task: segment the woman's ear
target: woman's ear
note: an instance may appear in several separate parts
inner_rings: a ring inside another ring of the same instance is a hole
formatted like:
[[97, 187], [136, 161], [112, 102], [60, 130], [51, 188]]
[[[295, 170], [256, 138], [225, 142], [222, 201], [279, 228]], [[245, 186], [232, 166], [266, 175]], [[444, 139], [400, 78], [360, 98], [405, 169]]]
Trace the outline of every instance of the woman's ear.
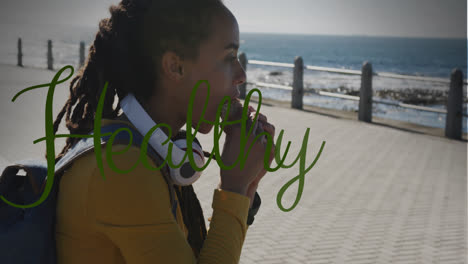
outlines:
[[175, 53], [171, 51], [166, 51], [162, 57], [161, 65], [163, 74], [168, 78], [175, 81], [180, 81], [184, 76], [184, 68], [182, 64], [182, 61], [179, 56]]

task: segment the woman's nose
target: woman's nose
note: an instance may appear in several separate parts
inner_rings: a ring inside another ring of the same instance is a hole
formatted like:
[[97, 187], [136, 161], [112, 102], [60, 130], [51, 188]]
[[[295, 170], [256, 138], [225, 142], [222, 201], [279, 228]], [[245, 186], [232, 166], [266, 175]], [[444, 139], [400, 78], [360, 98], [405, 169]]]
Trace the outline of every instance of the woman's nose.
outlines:
[[234, 85], [238, 85], [242, 84], [246, 82], [246, 73], [244, 69], [242, 67], [238, 61], [238, 66], [239, 66], [234, 79]]

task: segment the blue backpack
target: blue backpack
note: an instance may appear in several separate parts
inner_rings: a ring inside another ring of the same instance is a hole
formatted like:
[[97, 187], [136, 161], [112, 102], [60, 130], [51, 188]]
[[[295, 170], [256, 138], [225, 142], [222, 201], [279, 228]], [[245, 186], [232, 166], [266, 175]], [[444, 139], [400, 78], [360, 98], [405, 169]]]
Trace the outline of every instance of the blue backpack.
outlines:
[[[9, 205], [0, 200], [0, 263], [5, 264], [56, 264], [55, 232], [56, 202], [60, 179], [65, 169], [69, 168], [75, 159], [94, 149], [94, 138], [84, 138], [77, 142], [56, 164], [54, 181], [51, 191], [46, 199], [40, 205], [30, 208], [18, 208]], [[31, 204], [40, 198], [47, 178], [47, 165], [45, 161], [37, 160], [27, 160], [7, 167], [3, 170], [0, 180], [0, 192], [7, 200], [16, 204]], [[113, 132], [120, 128], [129, 128], [133, 136], [132, 144], [138, 146], [142, 144], [143, 136], [132, 127], [119, 123], [102, 127], [101, 134]], [[167, 167], [163, 166], [162, 173], [166, 179], [170, 191], [173, 215], [177, 222], [176, 213], [177, 203], [174, 197], [174, 190], [169, 185]], [[164, 162], [161, 158], [149, 145], [147, 154], [159, 165]], [[129, 143], [128, 133], [118, 133], [113, 143]], [[100, 144], [105, 144], [111, 136], [103, 136]], [[20, 170], [26, 171], [26, 176], [17, 175]]]

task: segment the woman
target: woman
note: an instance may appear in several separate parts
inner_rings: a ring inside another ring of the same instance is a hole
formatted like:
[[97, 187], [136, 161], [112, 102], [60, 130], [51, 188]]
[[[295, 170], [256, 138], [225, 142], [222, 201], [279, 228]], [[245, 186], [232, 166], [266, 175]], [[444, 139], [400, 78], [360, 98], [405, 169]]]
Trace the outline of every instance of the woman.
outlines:
[[[103, 155], [105, 181], [101, 177], [94, 152], [90, 152], [74, 161], [73, 166], [64, 173], [59, 186], [56, 233], [58, 263], [238, 263], [248, 225], [247, 216], [260, 180], [266, 172], [262, 166], [266, 145], [256, 140], [244, 168], [236, 167], [230, 170], [220, 170], [220, 182], [213, 194], [213, 213], [208, 233], [205, 226], [203, 213], [192, 186], [170, 186], [161, 171], [151, 171], [138, 163], [140, 148], [116, 144], [112, 146], [113, 153], [121, 151], [110, 160]], [[246, 81], [245, 73], [237, 59], [239, 32], [236, 19], [220, 0], [152, 0], [124, 0], [117, 6], [110, 6], [111, 18], [102, 20], [84, 66], [70, 84], [70, 96], [54, 123], [55, 133], [64, 115], [71, 134], [90, 133], [93, 129], [94, 115], [105, 81], [108, 85], [102, 116], [102, 125], [124, 123], [130, 126], [134, 125], [121, 110], [120, 102], [128, 94], [132, 93], [155, 124], [166, 124], [172, 129], [162, 128], [166, 135], [175, 135], [185, 124], [190, 95], [195, 84], [200, 80], [208, 80], [211, 89], [207, 108], [203, 118], [207, 120], [197, 129], [201, 133], [209, 133], [213, 126], [217, 108], [225, 95], [234, 99], [240, 96], [236, 86]], [[226, 127], [226, 139], [221, 158], [224, 164], [229, 165], [234, 163], [239, 153], [240, 137], [240, 124]], [[199, 88], [195, 99], [192, 128], [200, 120], [208, 89]], [[274, 128], [260, 113], [258, 127], [274, 137]], [[170, 188], [174, 188], [177, 194], [176, 220], [171, 210]], [[57, 162], [79, 139], [68, 137], [66, 145], [56, 159]], [[109, 168], [109, 161], [123, 170], [133, 168], [129, 174], [118, 173]], [[240, 119], [239, 111], [230, 117], [230, 121]], [[238, 111], [240, 102], [233, 100]], [[270, 164], [275, 149], [270, 154]], [[151, 163], [155, 168], [161, 164]], [[248, 141], [253, 142], [253, 134]]]

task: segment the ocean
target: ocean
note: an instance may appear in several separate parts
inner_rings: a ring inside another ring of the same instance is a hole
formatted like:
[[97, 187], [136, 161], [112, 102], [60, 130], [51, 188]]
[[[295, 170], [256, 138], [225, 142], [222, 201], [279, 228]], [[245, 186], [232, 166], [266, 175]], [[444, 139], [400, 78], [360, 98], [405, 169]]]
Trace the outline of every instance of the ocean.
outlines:
[[[295, 56], [302, 56], [305, 65], [360, 70], [365, 61], [371, 62], [374, 72], [380, 73], [385, 72], [409, 75], [436, 77], [449, 79], [453, 69], [458, 68], [462, 70], [465, 80], [467, 75], [467, 39], [441, 39], [352, 36], [301, 35], [254, 33], [240, 33], [240, 52], [245, 52], [249, 60], [257, 60], [287, 63], [294, 63]], [[23, 46], [23, 65], [33, 67], [46, 68], [47, 39], [52, 39], [53, 45], [54, 67], [57, 69], [66, 65], [77, 67], [79, 59], [79, 41], [85, 41], [87, 50], [94, 38], [97, 27], [51, 25], [25, 26], [21, 25], [1, 24], [0, 31], [2, 38], [0, 45], [0, 63], [16, 65], [17, 43], [18, 36], [22, 38]], [[375, 76], [373, 80], [374, 97], [392, 102], [404, 102], [410, 97], [414, 104], [441, 109], [446, 109], [446, 100], [449, 84], [420, 81], [393, 79]], [[360, 86], [360, 76], [346, 75], [304, 70], [304, 90], [322, 90], [345, 94], [356, 94]], [[445, 128], [445, 115], [374, 103], [372, 108], [374, 116], [410, 122], [427, 126]], [[292, 69], [279, 67], [253, 65], [249, 64], [247, 68], [247, 78], [249, 82], [262, 82], [286, 85], [292, 85]], [[358, 102], [349, 100], [320, 96], [306, 92], [304, 96], [304, 104], [350, 111], [358, 111]], [[287, 101], [291, 101], [291, 91], [261, 87], [262, 97]], [[463, 131], [467, 133], [467, 118], [463, 117]], [[413, 101], [422, 95], [432, 97], [427, 100]], [[464, 99], [466, 103], [466, 85], [464, 85]], [[468, 114], [465, 102], [463, 111]], [[254, 87], [249, 85], [248, 90]]]

